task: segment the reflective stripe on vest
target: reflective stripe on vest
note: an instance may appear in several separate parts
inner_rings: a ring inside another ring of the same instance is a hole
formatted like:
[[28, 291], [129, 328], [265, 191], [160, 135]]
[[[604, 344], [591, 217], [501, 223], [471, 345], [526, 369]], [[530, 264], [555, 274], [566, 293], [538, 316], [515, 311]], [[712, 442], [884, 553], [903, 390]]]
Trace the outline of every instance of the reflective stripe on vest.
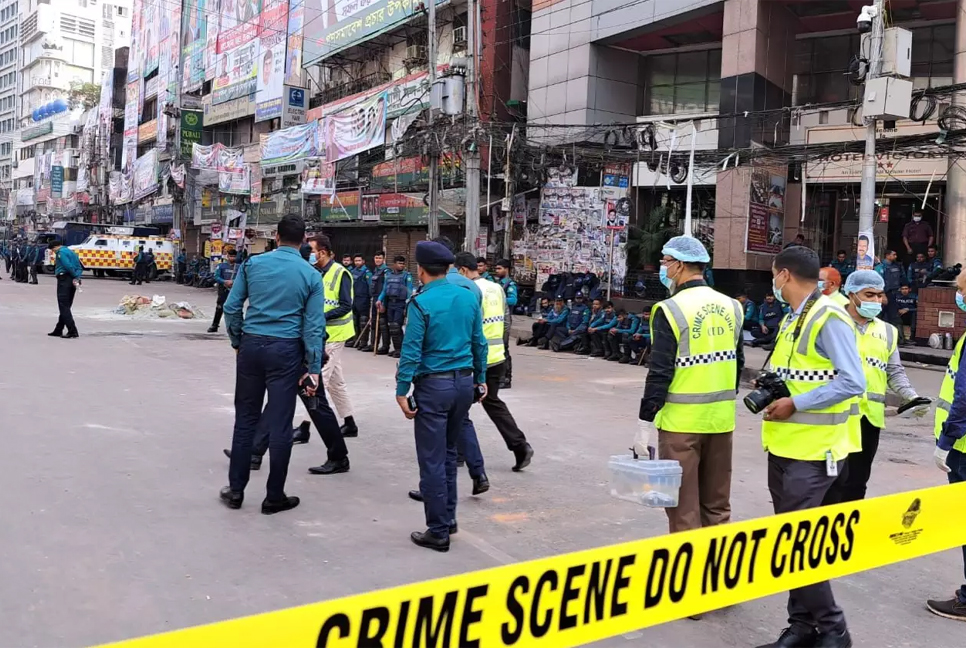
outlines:
[[737, 360], [736, 345], [741, 338], [743, 310], [740, 304], [707, 286], [698, 286], [683, 290], [653, 308], [664, 313], [677, 341], [677, 353], [674, 373], [664, 405], [655, 417], [655, 426], [664, 431], [687, 433], [721, 433], [733, 431], [735, 427]]
[[[947, 368], [940, 390], [934, 422], [934, 433], [937, 440], [942, 432], [943, 425], [948, 417], [955, 394], [955, 378], [959, 368], [963, 346], [966, 339], [966, 333], [959, 340]], [[966, 454], [966, 436], [954, 443], [954, 449]]]
[[[797, 411], [785, 421], [762, 421], [762, 440], [765, 450], [777, 456], [793, 459], [815, 461], [824, 460], [828, 451], [836, 461], [842, 459], [852, 451], [853, 439], [850, 435], [853, 421], [858, 422], [859, 406], [857, 400], [853, 398], [822, 409]], [[854, 331], [854, 323], [849, 315], [826, 296], [821, 296], [808, 312], [798, 340], [793, 339], [797, 321], [787, 317], [776, 339], [775, 348], [771, 356], [771, 370], [781, 375], [792, 397], [812, 391], [836, 378], [836, 370], [831, 361], [817, 352], [815, 344], [822, 327], [830, 317], [837, 317]]]
[[[885, 396], [888, 384], [887, 368], [889, 360], [897, 348], [897, 332], [894, 326], [878, 319], [873, 319], [868, 323], [864, 332], [857, 330], [858, 340], [858, 350], [863, 363], [864, 374], [866, 379], [866, 392], [860, 400], [860, 412], [872, 425], [881, 429], [885, 427]], [[861, 431], [859, 427], [857, 437], [861, 440]]]
[[[322, 276], [324, 292], [324, 312], [330, 312], [339, 306], [339, 292], [342, 276], [348, 276], [352, 282], [352, 274], [337, 262], [333, 262], [326, 274]], [[355, 334], [355, 329], [351, 311], [336, 319], [326, 319], [326, 342], [343, 342], [352, 338]], [[350, 301], [354, 294], [354, 288], [350, 288]]]
[[505, 295], [502, 288], [499, 284], [481, 278], [474, 280], [481, 292], [481, 302], [483, 321], [483, 333], [488, 345], [487, 365], [492, 366], [504, 362], [506, 358], [506, 351], [503, 338], [505, 322], [504, 314], [505, 306]]

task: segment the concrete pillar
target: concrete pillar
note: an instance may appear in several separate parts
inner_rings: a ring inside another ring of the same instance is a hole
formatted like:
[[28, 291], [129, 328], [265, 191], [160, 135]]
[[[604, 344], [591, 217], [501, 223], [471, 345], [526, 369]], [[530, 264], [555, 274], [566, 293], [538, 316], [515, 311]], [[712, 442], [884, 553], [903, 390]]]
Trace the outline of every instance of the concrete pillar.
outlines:
[[[954, 156], [949, 159], [949, 168], [947, 178], [945, 202], [945, 221], [943, 225], [943, 260], [948, 265], [966, 261], [966, 169], [962, 160]], [[966, 82], [966, 0], [957, 0], [954, 66], [953, 84]], [[955, 93], [954, 102], [956, 106], [966, 107], [966, 97], [961, 93]]]

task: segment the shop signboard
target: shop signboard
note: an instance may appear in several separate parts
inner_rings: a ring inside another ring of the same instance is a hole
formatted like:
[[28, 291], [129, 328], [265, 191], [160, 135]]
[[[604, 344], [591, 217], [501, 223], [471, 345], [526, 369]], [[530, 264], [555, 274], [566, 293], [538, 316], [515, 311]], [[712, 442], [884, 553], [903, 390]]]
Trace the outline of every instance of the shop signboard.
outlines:
[[181, 143], [182, 155], [187, 157], [191, 155], [193, 143], [201, 144], [202, 135], [202, 111], [182, 110], [181, 117]]
[[246, 96], [222, 103], [214, 104], [210, 95], [206, 95], [203, 100], [203, 122], [204, 126], [209, 126], [246, 117], [254, 114], [256, 106], [253, 96]]

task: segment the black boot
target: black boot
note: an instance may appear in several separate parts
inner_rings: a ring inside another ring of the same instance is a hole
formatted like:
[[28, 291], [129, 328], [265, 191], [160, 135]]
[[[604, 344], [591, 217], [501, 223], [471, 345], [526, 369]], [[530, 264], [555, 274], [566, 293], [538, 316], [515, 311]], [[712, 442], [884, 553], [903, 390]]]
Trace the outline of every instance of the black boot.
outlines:
[[358, 437], [358, 428], [352, 415], [345, 418], [344, 423], [341, 427], [340, 430], [343, 437]]
[[327, 460], [325, 464], [317, 467], [310, 467], [308, 470], [311, 474], [322, 475], [341, 474], [349, 471], [350, 465], [347, 457], [340, 460]]
[[536, 345], [538, 349], [543, 350], [548, 350], [549, 346], [549, 342], [548, 338], [544, 337], [537, 341]]
[[293, 444], [307, 444], [310, 440], [311, 437], [310, 432], [311, 421], [302, 421], [299, 426], [293, 429]]

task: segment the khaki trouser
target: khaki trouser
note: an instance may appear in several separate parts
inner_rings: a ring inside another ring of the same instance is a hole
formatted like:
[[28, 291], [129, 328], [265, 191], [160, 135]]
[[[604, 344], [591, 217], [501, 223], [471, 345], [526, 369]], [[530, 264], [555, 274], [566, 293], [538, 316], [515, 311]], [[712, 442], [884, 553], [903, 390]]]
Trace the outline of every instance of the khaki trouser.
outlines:
[[677, 460], [682, 468], [682, 482], [679, 495], [679, 506], [666, 509], [671, 533], [723, 524], [730, 521], [730, 496], [732, 469], [733, 433], [704, 434], [668, 432], [659, 429], [658, 455], [661, 460]]
[[342, 370], [342, 358], [345, 342], [325, 343], [325, 352], [329, 359], [322, 369], [323, 384], [326, 391], [330, 397], [339, 415], [344, 419], [353, 415], [353, 409], [348, 396]]

